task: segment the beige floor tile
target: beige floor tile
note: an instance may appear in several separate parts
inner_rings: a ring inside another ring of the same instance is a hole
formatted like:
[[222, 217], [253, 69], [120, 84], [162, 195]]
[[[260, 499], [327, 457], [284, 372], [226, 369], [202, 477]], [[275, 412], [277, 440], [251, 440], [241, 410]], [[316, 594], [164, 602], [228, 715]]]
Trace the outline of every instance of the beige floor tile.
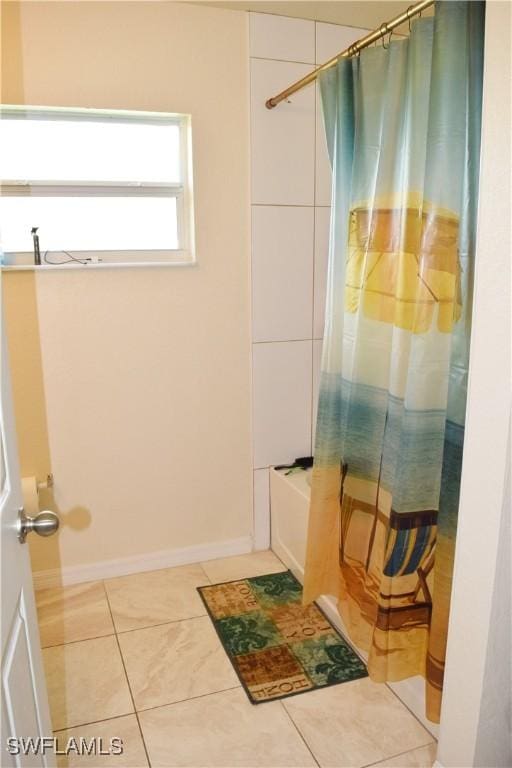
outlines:
[[94, 639], [43, 649], [43, 656], [53, 729], [58, 730], [122, 715], [133, 712], [133, 706], [117, 642], [114, 636]]
[[208, 577], [213, 584], [240, 579], [253, 577], [286, 570], [286, 566], [280, 561], [272, 551], [266, 550], [267, 551], [256, 552], [245, 555], [237, 556], [204, 562], [201, 564]]
[[139, 713], [139, 718], [151, 765], [155, 768], [188, 766], [192, 768], [258, 768], [264, 766], [272, 768], [315, 766], [314, 759], [278, 701], [255, 706], [249, 702], [241, 688]]
[[436, 758], [437, 748], [437, 743], [433, 742], [431, 744], [385, 760], [374, 764], [371, 768], [432, 768], [434, 762]]
[[[86, 755], [78, 755], [72, 751], [67, 755], [58, 756], [57, 761], [58, 768], [146, 768], [148, 764], [142, 739], [137, 720], [135, 714], [126, 716], [61, 731], [55, 734], [58, 739], [58, 747], [60, 751], [64, 751], [75, 743], [79, 745], [80, 739], [84, 739], [87, 745], [91, 747], [91, 740], [95, 739], [96, 752]], [[105, 752], [111, 748], [111, 738], [122, 739], [122, 754], [100, 755], [100, 751]]]
[[120, 632], [205, 615], [206, 611], [195, 587], [209, 583], [200, 565], [188, 565], [131, 575], [107, 580], [105, 584], [116, 629]]
[[114, 634], [114, 629], [107, 600], [102, 582], [91, 582], [62, 588], [52, 588], [36, 591], [36, 599], [42, 648], [49, 646]]
[[217, 636], [210, 619], [206, 616], [121, 634], [119, 641], [137, 711], [232, 688], [241, 684]]
[[288, 698], [283, 703], [322, 768], [357, 768], [371, 764], [389, 757], [431, 743], [432, 737], [417, 721], [384, 684], [375, 683], [366, 678]]

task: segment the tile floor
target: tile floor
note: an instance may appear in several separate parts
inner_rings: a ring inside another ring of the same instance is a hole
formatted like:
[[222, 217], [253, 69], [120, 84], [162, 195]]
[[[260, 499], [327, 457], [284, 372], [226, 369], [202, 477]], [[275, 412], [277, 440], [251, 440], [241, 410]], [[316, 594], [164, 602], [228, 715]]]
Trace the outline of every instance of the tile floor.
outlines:
[[374, 683], [367, 678], [256, 706], [250, 704], [225, 654], [196, 591], [197, 586], [286, 570], [276, 556], [269, 551], [61, 588], [40, 590], [36, 595], [53, 727], [62, 745], [71, 737], [103, 737], [104, 747], [112, 736], [123, 739], [124, 753], [118, 756], [89, 756], [60, 758], [59, 766], [139, 768], [165, 766], [199, 768], [274, 768], [318, 766], [325, 768], [361, 768], [365, 766], [405, 768], [431, 768], [437, 744], [388, 687]]

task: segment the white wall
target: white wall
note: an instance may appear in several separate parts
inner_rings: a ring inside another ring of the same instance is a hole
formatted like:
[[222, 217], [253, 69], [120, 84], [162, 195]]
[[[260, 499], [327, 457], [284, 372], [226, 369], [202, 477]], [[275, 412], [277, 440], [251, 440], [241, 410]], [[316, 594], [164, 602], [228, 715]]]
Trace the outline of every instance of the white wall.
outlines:
[[499, 538], [486, 658], [484, 672], [484, 680], [475, 747], [474, 765], [479, 766], [491, 765], [495, 768], [505, 768], [512, 765], [512, 664], [509, 664], [509, 675], [506, 674], [506, 665], [496, 660], [512, 660], [511, 608], [512, 604], [511, 539], [511, 503], [510, 432], [507, 459], [507, 479], [504, 486], [504, 495], [501, 521], [499, 531]]
[[511, 121], [510, 55], [511, 5], [503, 2], [487, 2], [486, 13], [481, 171], [469, 388], [458, 529], [438, 756], [441, 765], [452, 768], [464, 766], [512, 766], [510, 704], [511, 651], [510, 640], [510, 532], [502, 516], [510, 515], [510, 499], [505, 476], [510, 467], [510, 450], [507, 446], [511, 403], [510, 338], [510, 265], [511, 243], [510, 213]]
[[324, 317], [331, 183], [318, 91], [312, 85], [270, 111], [264, 105], [266, 100], [364, 35], [367, 30], [250, 12], [252, 207], [252, 259], [254, 490], [255, 546], [262, 549], [269, 545], [269, 466], [292, 462], [296, 457], [312, 455]]
[[74, 568], [119, 558], [144, 557], [191, 547], [194, 560], [206, 556], [201, 547], [251, 548], [252, 490], [250, 415], [250, 357], [248, 28], [246, 13], [179, 3], [123, 2], [4, 2], [2, 21], [4, 63], [1, 99], [8, 103], [183, 112], [192, 114], [197, 254], [198, 266], [190, 268], [168, 267], [95, 271], [75, 269], [37, 274], [37, 298], [51, 460], [55, 481], [55, 501], [63, 519], [56, 562], [47, 563], [51, 546], [37, 548], [35, 569], [53, 567]]

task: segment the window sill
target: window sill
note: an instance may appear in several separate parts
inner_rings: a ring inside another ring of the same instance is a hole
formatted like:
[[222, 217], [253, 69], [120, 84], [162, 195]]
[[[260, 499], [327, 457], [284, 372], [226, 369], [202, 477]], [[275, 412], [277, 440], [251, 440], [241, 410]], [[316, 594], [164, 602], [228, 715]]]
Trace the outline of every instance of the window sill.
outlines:
[[6, 264], [0, 265], [1, 271], [50, 271], [99, 270], [118, 269], [135, 268], [139, 269], [142, 268], [197, 267], [197, 261], [169, 262], [152, 262], [141, 262], [101, 263], [89, 264], [70, 263], [59, 265], [34, 265], [36, 264], [26, 265]]
[[[197, 263], [194, 255], [187, 251], [143, 251], [145, 258], [141, 258], [141, 252], [132, 251], [102, 252], [81, 252], [75, 251], [71, 254], [76, 260], [66, 261], [66, 256], [58, 252], [51, 252], [49, 256], [55, 263], [43, 263], [39, 265], [33, 263], [33, 253], [4, 253], [4, 262], [1, 266], [2, 271], [63, 270], [75, 269], [86, 270], [155, 267], [186, 267], [195, 266]], [[92, 259], [83, 263], [79, 260]], [[57, 260], [62, 259], [62, 264]]]

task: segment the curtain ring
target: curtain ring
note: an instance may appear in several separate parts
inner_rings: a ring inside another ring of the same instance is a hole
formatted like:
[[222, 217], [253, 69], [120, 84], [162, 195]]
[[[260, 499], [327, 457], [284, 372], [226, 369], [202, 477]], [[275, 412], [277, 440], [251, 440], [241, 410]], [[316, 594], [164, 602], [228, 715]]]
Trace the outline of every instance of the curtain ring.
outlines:
[[382, 44], [382, 46], [386, 51], [389, 47], [389, 41], [387, 46], [384, 43], [384, 37], [388, 29], [387, 25], [388, 24], [384, 23], [380, 26], [379, 30], [381, 34]]
[[[411, 5], [407, 8], [408, 25], [409, 31], [409, 35], [411, 32], [411, 18], [410, 13], [411, 9], [415, 6]], [[421, 17], [421, 12], [420, 15]]]
[[[409, 30], [409, 34], [411, 31], [411, 17], [410, 12], [413, 7], [414, 9], [414, 4], [410, 5], [407, 9], [408, 24]], [[419, 18], [423, 17], [422, 16], [422, 10], [420, 10], [418, 14]]]

